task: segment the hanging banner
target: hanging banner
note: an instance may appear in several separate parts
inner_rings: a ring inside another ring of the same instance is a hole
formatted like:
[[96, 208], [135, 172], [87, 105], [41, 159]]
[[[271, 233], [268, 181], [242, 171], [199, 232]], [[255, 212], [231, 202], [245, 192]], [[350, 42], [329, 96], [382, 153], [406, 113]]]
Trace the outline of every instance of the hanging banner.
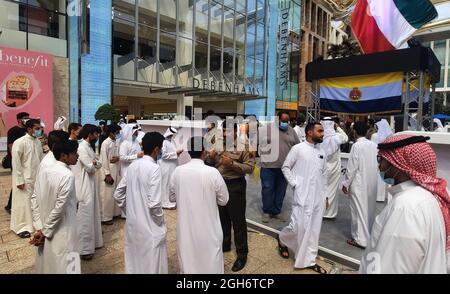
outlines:
[[332, 78], [319, 80], [320, 90], [320, 109], [328, 112], [352, 114], [365, 114], [380, 113], [399, 112], [402, 108], [402, 95], [403, 73], [399, 72], [398, 73], [378, 74]]
[[278, 51], [278, 90], [281, 91], [278, 96], [282, 96], [282, 91], [287, 90], [289, 70], [289, 30], [290, 8], [290, 1], [281, 1], [279, 4], [280, 13], [279, 26], [279, 38], [278, 42], [279, 46]]
[[46, 134], [53, 129], [53, 69], [52, 56], [48, 54], [18, 49], [0, 47], [0, 137], [6, 137], [8, 129], [17, 125], [16, 115], [21, 112], [25, 112], [29, 113], [31, 118], [40, 118], [47, 128], [45, 130]]

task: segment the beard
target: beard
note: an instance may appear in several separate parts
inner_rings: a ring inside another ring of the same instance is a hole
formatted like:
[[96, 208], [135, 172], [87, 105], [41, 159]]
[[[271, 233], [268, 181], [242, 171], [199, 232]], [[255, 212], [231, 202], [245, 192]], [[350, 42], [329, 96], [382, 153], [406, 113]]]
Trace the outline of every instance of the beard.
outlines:
[[314, 143], [318, 144], [323, 143], [323, 138], [319, 137], [314, 137], [313, 139]]

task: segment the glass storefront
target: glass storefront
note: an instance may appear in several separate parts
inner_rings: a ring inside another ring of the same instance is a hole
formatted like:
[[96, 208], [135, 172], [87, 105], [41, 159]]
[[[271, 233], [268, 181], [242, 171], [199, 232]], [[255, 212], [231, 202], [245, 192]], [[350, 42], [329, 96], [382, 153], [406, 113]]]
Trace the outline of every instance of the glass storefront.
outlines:
[[67, 20], [66, 9], [67, 5], [66, 0], [52, 0], [48, 1], [26, 0], [15, 1], [13, 0], [0, 0], [0, 28], [1, 32], [0, 41], [0, 45], [9, 47], [49, 53], [55, 56], [63, 57], [67, 57], [67, 29], [66, 24]]
[[[267, 101], [252, 101], [246, 102], [246, 114], [274, 116], [276, 114], [277, 102], [287, 102], [285, 104], [293, 105], [293, 110], [297, 111], [299, 92], [300, 43], [300, 23], [301, 8], [299, 0], [269, 0], [266, 6], [256, 6], [255, 18], [248, 20], [248, 26], [255, 26], [255, 32], [247, 30], [247, 45], [253, 44], [249, 40], [257, 40], [255, 44], [255, 59], [247, 58], [247, 75], [254, 75], [256, 83], [262, 84], [262, 87], [267, 88]], [[254, 1], [253, 6], [258, 5], [264, 1]], [[260, 44], [261, 40], [265, 40], [266, 46]], [[265, 18], [268, 13], [269, 17]]]
[[113, 0], [113, 65], [115, 82], [132, 82], [144, 83], [148, 87], [174, 87], [193, 88], [195, 84], [206, 85], [212, 91], [219, 83], [222, 88], [242, 92], [264, 96], [266, 92], [266, 22], [267, 0], [252, 1], [236, 0]]

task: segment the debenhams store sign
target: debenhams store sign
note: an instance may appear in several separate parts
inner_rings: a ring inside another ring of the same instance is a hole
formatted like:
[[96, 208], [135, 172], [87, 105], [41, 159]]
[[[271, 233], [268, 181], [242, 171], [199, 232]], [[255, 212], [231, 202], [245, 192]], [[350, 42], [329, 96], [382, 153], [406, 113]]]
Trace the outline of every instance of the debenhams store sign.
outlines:
[[226, 92], [235, 95], [253, 95], [260, 96], [261, 94], [260, 89], [253, 86], [253, 84], [231, 83], [233, 82], [225, 83], [220, 81], [208, 80], [207, 79], [201, 80], [193, 78], [193, 89], [210, 90], [208, 91]]

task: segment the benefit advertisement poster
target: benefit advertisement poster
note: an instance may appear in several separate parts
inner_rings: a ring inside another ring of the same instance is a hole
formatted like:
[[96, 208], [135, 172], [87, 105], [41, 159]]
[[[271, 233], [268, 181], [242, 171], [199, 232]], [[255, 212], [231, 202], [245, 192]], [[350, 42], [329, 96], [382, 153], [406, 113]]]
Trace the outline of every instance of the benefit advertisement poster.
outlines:
[[29, 113], [31, 118], [40, 118], [46, 127], [45, 132], [48, 133], [53, 127], [53, 64], [51, 55], [43, 53], [4, 47], [0, 47], [0, 133], [1, 143], [0, 150], [5, 150], [6, 137], [8, 129], [17, 125], [16, 115], [21, 112], [25, 112]]

